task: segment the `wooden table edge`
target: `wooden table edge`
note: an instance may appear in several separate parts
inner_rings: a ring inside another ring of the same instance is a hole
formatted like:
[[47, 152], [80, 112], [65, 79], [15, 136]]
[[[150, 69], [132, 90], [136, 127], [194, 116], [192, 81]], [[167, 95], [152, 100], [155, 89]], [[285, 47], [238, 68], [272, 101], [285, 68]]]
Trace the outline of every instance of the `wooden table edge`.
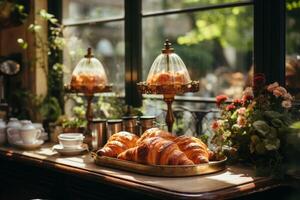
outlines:
[[95, 181], [128, 190], [132, 190], [136, 192], [143, 193], [147, 192], [147, 194], [152, 196], [156, 198], [167, 199], [165, 198], [176, 199], [224, 199], [238, 197], [243, 196], [257, 192], [261, 192], [270, 189], [278, 187], [284, 184], [280, 182], [267, 177], [258, 178], [256, 181], [250, 182], [245, 183], [238, 186], [234, 186], [228, 187], [224, 189], [216, 190], [208, 192], [196, 193], [188, 193], [180, 192], [169, 190], [132, 181], [102, 173], [93, 171], [88, 169], [84, 169], [48, 160], [44, 160], [17, 153], [10, 151], [0, 150], [0, 157], [8, 160], [22, 162], [31, 165], [44, 168], [53, 170], [67, 174], [72, 175], [89, 180]]

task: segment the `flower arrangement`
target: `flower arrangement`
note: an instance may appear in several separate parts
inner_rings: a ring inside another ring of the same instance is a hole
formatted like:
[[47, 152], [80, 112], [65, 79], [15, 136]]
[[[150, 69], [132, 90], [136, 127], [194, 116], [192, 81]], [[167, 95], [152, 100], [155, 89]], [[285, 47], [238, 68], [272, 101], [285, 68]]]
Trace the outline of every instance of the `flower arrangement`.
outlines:
[[254, 78], [254, 86], [246, 88], [241, 99], [236, 99], [229, 103], [226, 101], [227, 97], [223, 95], [217, 96], [216, 103], [220, 111], [221, 118], [213, 122], [212, 127], [214, 134], [211, 142], [216, 146], [219, 153], [230, 152], [229, 158], [233, 161], [240, 161], [254, 164], [257, 175], [271, 175], [275, 176], [282, 175], [284, 159], [284, 151], [287, 135], [290, 130], [291, 119], [289, 110], [292, 106], [292, 97], [285, 88], [280, 86], [277, 82], [266, 86], [264, 76], [259, 76]]

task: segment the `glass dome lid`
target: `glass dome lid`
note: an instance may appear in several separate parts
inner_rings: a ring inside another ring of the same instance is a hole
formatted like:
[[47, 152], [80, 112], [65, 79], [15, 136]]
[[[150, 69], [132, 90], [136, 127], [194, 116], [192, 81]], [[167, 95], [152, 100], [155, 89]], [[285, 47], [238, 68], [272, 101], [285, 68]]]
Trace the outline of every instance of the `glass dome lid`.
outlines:
[[189, 74], [185, 65], [181, 58], [175, 53], [174, 54], [174, 50], [171, 46], [171, 44], [167, 39], [164, 44], [164, 49], [162, 49], [162, 52], [154, 61], [149, 72], [146, 82], [149, 85], [184, 85], [190, 83], [191, 81]]
[[101, 62], [92, 55], [91, 48], [88, 48], [87, 53], [84, 58], [79, 61], [74, 70], [72, 73], [71, 84], [71, 88], [75, 90], [81, 91], [92, 92], [95, 90], [98, 90], [104, 88], [107, 84], [107, 77], [105, 71]]

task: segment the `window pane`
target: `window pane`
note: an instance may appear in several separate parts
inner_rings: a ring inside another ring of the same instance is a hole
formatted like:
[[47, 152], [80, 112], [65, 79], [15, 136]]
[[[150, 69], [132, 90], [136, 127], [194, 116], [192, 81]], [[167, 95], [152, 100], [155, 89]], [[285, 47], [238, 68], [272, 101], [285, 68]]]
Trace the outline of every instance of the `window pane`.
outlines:
[[300, 73], [300, 2], [295, 0], [287, 0], [287, 6], [286, 25], [287, 29], [286, 30], [286, 52], [287, 56], [286, 61], [286, 85], [290, 93], [295, 96], [297, 100], [300, 100], [300, 79], [299, 81]]
[[147, 1], [142, 1], [143, 11], [145, 13], [150, 12], [167, 10], [172, 9], [189, 8], [203, 6], [213, 5], [217, 4], [226, 3], [243, 2], [243, 0], [145, 0]]
[[[211, 122], [218, 114], [218, 110], [215, 109], [215, 103], [204, 103], [186, 102], [188, 101], [181, 102], [175, 101], [172, 106], [175, 119], [173, 126], [173, 132], [177, 135], [182, 135], [183, 133], [186, 135], [195, 135], [193, 136], [201, 135], [205, 133], [208, 134], [210, 130], [210, 126]], [[143, 106], [141, 110], [145, 115], [149, 115], [156, 116], [156, 120], [157, 122], [156, 126], [161, 128], [167, 131], [167, 127], [165, 122], [166, 112], [167, 108], [166, 103], [161, 100], [145, 99], [143, 102]]]
[[104, 66], [109, 82], [114, 84], [114, 91], [118, 93], [124, 93], [124, 31], [123, 22], [112, 22], [99, 25], [91, 26], [66, 27], [64, 31], [64, 36], [67, 40], [67, 44], [64, 53], [64, 63], [65, 67], [64, 80], [65, 83], [69, 83], [73, 69], [80, 60], [86, 53], [86, 48], [91, 47], [96, 58], [98, 58]]
[[63, 3], [63, 23], [70, 23], [75, 22], [78, 20], [86, 20], [102, 18], [119, 17], [124, 16], [124, 1], [122, 0], [100, 0], [102, 1], [96, 0], [64, 0]]
[[147, 18], [143, 19], [143, 80], [146, 80], [150, 68], [152, 63], [162, 48], [164, 39], [168, 38], [173, 44], [176, 53], [182, 58], [186, 65], [192, 79], [195, 80], [201, 80], [201, 87], [200, 92], [194, 95], [205, 97], [213, 97], [221, 93], [227, 94], [232, 97], [238, 97], [245, 86], [247, 77], [252, 64], [253, 40], [253, 9], [251, 5], [246, 7], [238, 7], [183, 14], [178, 14]]

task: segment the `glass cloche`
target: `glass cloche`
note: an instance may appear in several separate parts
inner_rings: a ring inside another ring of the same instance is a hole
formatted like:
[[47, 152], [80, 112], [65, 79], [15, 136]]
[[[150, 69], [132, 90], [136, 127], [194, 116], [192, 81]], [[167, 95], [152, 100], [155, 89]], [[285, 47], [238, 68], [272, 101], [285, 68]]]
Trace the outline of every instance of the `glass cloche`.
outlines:
[[174, 50], [171, 46], [171, 44], [167, 39], [164, 44], [164, 49], [162, 49], [162, 53], [156, 58], [152, 65], [147, 78], [146, 83], [151, 86], [152, 85], [184, 85], [190, 83], [191, 81], [189, 74], [185, 65], [181, 58], [175, 53], [174, 54]]
[[91, 48], [88, 48], [87, 53], [84, 58], [80, 60], [80, 61], [76, 66], [72, 74], [71, 83], [71, 89], [83, 92], [89, 93], [93, 93], [94, 91], [98, 91], [105, 88], [107, 84], [107, 77], [105, 71], [101, 62], [92, 55]]

